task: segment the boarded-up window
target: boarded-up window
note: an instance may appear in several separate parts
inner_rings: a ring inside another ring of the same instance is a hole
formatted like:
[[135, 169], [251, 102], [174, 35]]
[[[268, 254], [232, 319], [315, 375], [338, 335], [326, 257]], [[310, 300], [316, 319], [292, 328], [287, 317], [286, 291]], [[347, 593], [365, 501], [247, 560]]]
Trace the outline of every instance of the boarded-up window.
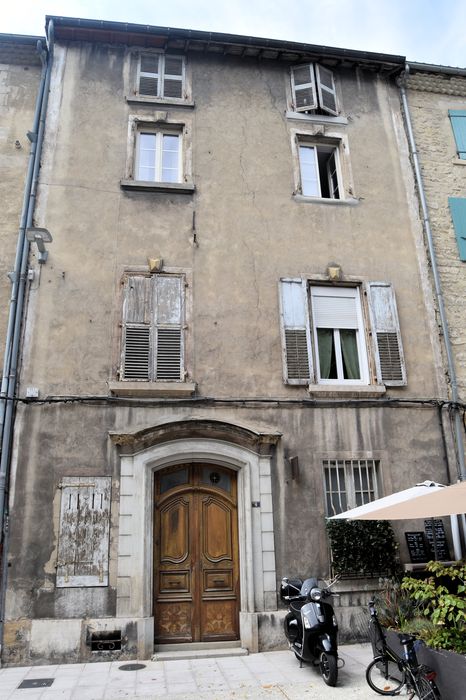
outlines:
[[338, 109], [333, 72], [327, 68], [316, 64], [311, 63], [292, 67], [291, 70], [291, 82], [293, 105], [294, 110], [298, 112], [303, 112], [319, 110], [323, 112], [334, 116], [338, 115]]
[[406, 373], [396, 301], [394, 291], [390, 283], [378, 282], [370, 282], [368, 286], [369, 307], [376, 364], [377, 378], [380, 383], [390, 386], [400, 386], [407, 384]]
[[111, 494], [111, 477], [65, 477], [62, 481], [57, 571], [56, 587], [67, 587], [108, 586], [108, 580], [110, 502]]
[[142, 54], [140, 58], [138, 77], [138, 92], [141, 96], [159, 98], [178, 99], [184, 99], [184, 87], [185, 65], [184, 57], [177, 55], [153, 54]]
[[120, 375], [123, 380], [136, 381], [182, 381], [184, 377], [184, 336], [183, 329], [184, 307], [184, 278], [179, 275], [156, 274], [152, 276], [136, 275], [128, 275], [125, 280], [123, 315], [122, 361]]

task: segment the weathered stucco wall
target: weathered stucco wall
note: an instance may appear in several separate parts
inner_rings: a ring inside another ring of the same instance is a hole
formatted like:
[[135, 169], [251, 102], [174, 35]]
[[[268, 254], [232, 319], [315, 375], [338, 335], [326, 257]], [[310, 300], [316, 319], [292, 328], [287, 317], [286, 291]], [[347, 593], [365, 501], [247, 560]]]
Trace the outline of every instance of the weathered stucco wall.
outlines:
[[457, 375], [459, 398], [464, 401], [466, 397], [466, 312], [464, 302], [466, 287], [466, 263], [460, 259], [447, 197], [464, 197], [466, 185], [466, 174], [465, 161], [458, 159], [454, 135], [448, 113], [449, 109], [466, 109], [466, 77], [439, 74], [415, 73], [407, 81], [410, 110], [427, 200], [436, 254]]

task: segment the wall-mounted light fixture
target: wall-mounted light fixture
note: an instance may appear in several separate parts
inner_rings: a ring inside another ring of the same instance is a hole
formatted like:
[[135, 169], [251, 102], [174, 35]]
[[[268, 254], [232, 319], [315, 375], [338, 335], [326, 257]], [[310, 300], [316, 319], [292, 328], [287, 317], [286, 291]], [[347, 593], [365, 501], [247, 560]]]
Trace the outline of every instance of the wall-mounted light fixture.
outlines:
[[48, 252], [43, 244], [52, 242], [52, 236], [48, 230], [44, 228], [31, 227], [26, 229], [26, 234], [27, 240], [31, 243], [36, 243], [39, 252], [38, 261], [40, 264], [44, 264], [46, 261], [48, 256]]

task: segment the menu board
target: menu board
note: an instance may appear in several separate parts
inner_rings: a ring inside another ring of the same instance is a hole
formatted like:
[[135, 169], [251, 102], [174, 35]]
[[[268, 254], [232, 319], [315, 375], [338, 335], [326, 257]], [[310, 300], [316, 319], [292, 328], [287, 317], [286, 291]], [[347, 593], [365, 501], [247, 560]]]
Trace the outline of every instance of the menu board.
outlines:
[[431, 559], [430, 548], [423, 531], [415, 531], [411, 532], [405, 532], [405, 535], [410, 557], [412, 563], [423, 563], [427, 562]]
[[[432, 557], [440, 561], [450, 561], [450, 554], [443, 522], [441, 519], [430, 519], [424, 521], [425, 533], [432, 553]], [[435, 558], [434, 536], [434, 526], [435, 528], [435, 532], [437, 556]]]

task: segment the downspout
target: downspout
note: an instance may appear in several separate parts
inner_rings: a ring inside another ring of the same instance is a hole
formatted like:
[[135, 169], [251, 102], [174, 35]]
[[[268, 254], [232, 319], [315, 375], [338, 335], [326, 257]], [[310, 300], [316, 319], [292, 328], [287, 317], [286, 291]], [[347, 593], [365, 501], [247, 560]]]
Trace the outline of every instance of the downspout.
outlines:
[[[404, 111], [410, 151], [413, 161], [416, 181], [420, 199], [423, 221], [434, 282], [435, 293], [437, 301], [442, 332], [446, 351], [448, 371], [451, 387], [451, 400], [456, 405], [458, 401], [458, 389], [456, 371], [445, 309], [443, 296], [434, 245], [429, 213], [411, 119], [406, 90], [404, 85], [400, 82], [400, 92]], [[461, 416], [458, 406], [454, 406], [454, 432], [456, 445], [458, 477], [460, 481], [466, 480], [466, 471], [464, 453], [463, 430]], [[458, 520], [457, 516], [451, 516], [451, 521], [455, 552], [455, 557], [458, 561], [462, 556], [459, 535]], [[410, 67], [406, 62], [405, 75], [409, 75]], [[466, 529], [464, 535], [466, 540]]]
[[31, 142], [17, 245], [10, 300], [2, 380], [0, 392], [0, 441], [1, 445], [0, 464], [0, 546], [2, 545], [2, 565], [0, 575], [0, 656], [3, 648], [4, 615], [7, 573], [8, 511], [6, 494], [10, 475], [12, 442], [15, 413], [14, 399], [15, 395], [20, 354], [20, 347], [29, 255], [29, 243], [26, 236], [26, 229], [32, 225], [39, 175], [41, 155], [44, 135], [53, 57], [53, 21], [48, 24], [48, 51], [38, 42], [37, 47], [42, 64], [41, 76], [36, 103], [32, 131], [28, 136]]

